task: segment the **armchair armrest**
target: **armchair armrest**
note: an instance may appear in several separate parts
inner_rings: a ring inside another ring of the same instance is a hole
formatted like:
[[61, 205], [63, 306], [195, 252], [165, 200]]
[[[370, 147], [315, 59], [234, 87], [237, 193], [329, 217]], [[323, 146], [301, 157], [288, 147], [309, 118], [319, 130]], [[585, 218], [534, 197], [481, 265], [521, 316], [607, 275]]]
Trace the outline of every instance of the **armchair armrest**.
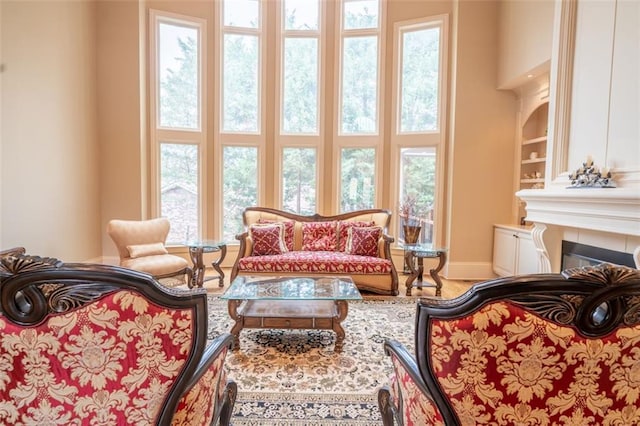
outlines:
[[444, 425], [443, 418], [419, 372], [417, 364], [413, 357], [402, 344], [395, 340], [387, 339], [384, 344], [385, 353], [391, 357], [394, 370], [394, 376], [391, 383], [391, 388], [385, 386], [378, 391], [378, 403], [384, 426], [394, 425], [394, 416], [401, 425]]
[[395, 238], [386, 234], [382, 234], [381, 238], [383, 246], [383, 250], [381, 252], [381, 257], [383, 257], [387, 259], [392, 259], [391, 254], [391, 245], [395, 240]]
[[237, 393], [237, 386], [235, 382], [228, 380], [224, 368], [224, 362], [226, 355], [232, 344], [233, 338], [231, 334], [226, 333], [219, 336], [205, 349], [193, 377], [189, 380], [180, 400], [175, 414], [172, 421], [173, 425], [206, 425], [215, 424], [218, 418], [221, 425], [228, 425], [230, 420]]

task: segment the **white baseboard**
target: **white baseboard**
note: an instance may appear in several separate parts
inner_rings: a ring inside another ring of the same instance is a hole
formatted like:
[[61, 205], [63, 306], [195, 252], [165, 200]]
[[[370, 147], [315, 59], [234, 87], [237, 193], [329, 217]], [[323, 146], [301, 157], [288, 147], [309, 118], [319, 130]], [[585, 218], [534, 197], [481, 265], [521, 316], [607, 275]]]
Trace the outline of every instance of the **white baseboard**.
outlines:
[[442, 276], [448, 279], [455, 280], [485, 280], [492, 279], [497, 277], [492, 268], [492, 263], [488, 262], [448, 262], [441, 273]]

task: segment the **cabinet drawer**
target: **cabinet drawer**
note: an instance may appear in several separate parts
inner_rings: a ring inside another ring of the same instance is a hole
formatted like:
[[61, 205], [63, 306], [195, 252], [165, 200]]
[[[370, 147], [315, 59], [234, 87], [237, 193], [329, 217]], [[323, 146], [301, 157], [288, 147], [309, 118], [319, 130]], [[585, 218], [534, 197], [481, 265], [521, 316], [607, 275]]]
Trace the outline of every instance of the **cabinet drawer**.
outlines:
[[308, 329], [315, 328], [315, 322], [313, 318], [263, 318], [262, 326], [266, 328], [297, 328]]

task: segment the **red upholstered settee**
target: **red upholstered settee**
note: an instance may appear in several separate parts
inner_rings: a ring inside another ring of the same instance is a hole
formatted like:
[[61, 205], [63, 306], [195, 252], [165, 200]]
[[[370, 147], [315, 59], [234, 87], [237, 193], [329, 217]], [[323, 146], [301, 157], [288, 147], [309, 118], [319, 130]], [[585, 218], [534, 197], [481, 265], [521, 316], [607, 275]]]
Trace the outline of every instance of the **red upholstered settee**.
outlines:
[[205, 290], [179, 291], [162, 287], [148, 274], [113, 266], [82, 264], [65, 264], [55, 259], [24, 255], [24, 250], [9, 250], [0, 253], [0, 424], [25, 425], [35, 424], [84, 425], [192, 425], [229, 424], [236, 393], [236, 384], [227, 379], [223, 364], [232, 340], [230, 334], [223, 334], [207, 345], [207, 298]]
[[361, 210], [334, 216], [323, 216], [319, 215], [305, 216], [268, 208], [250, 207], [243, 212], [243, 219], [246, 231], [236, 237], [240, 242], [239, 252], [231, 273], [231, 281], [238, 275], [301, 276], [326, 275], [346, 275], [351, 277], [359, 289], [381, 294], [398, 295], [398, 282], [397, 273], [391, 259], [390, 246], [394, 239], [386, 234], [391, 214], [389, 210], [377, 209]]
[[640, 270], [603, 263], [599, 266], [570, 269], [561, 274], [543, 274], [504, 278], [476, 285], [465, 294], [453, 300], [421, 299], [417, 306], [415, 359], [398, 341], [386, 340], [384, 349], [390, 355], [395, 372], [391, 385], [380, 390], [378, 397], [384, 424], [427, 425], [640, 425]]

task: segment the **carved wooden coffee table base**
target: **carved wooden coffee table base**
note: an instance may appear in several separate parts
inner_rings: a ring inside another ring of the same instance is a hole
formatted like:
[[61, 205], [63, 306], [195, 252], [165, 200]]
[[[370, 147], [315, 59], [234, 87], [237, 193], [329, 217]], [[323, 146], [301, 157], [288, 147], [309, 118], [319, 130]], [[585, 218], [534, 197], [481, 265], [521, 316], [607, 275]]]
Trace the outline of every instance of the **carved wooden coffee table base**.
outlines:
[[341, 351], [345, 337], [345, 331], [341, 324], [348, 315], [348, 301], [363, 300], [351, 277], [252, 277], [238, 276], [221, 298], [228, 301], [228, 311], [231, 318], [235, 321], [230, 333], [234, 336], [234, 349], [238, 349], [240, 331], [246, 328], [263, 329], [314, 329], [331, 330], [336, 333], [335, 351]]
[[348, 301], [340, 300], [250, 300], [245, 301], [235, 300], [229, 300], [228, 305], [229, 315], [235, 322], [231, 330], [234, 337], [234, 349], [239, 349], [239, 335], [241, 330], [245, 328], [264, 329], [320, 329], [333, 330], [336, 334], [335, 351], [341, 351], [346, 333], [340, 323], [348, 316]]

